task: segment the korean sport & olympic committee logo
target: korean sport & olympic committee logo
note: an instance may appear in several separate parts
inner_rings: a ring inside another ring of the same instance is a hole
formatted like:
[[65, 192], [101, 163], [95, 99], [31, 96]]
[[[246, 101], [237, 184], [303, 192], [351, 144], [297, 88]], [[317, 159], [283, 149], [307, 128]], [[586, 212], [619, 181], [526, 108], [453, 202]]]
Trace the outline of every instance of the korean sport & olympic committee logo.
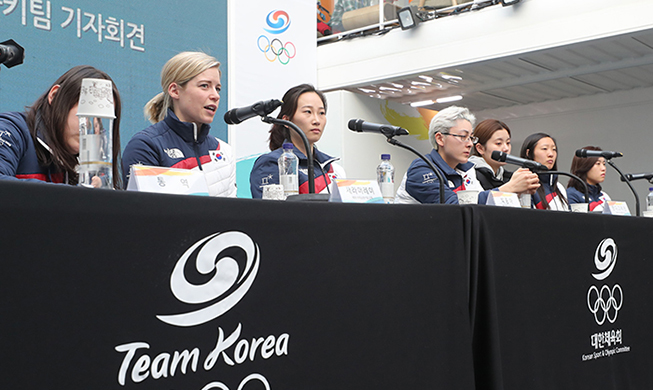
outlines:
[[277, 36], [272, 38], [265, 35], [260, 35], [257, 40], [257, 47], [264, 55], [269, 62], [273, 62], [277, 61], [283, 65], [288, 64], [291, 59], [295, 57], [297, 52], [295, 45], [291, 41], [283, 42], [278, 36], [289, 29], [291, 22], [290, 17], [287, 12], [280, 10], [273, 10], [266, 16], [266, 25], [268, 26], [263, 29], [270, 34]]

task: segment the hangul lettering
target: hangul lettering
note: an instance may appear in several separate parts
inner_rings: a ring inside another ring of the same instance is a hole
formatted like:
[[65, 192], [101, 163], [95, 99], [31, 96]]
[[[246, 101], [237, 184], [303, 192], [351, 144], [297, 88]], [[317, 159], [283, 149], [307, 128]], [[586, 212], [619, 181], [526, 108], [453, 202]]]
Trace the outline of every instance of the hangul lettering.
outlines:
[[[64, 22], [59, 25], [63, 28], [65, 28], [68, 26], [73, 22], [75, 15], [75, 11], [74, 9], [63, 6], [61, 7], [62, 11], [69, 13], [68, 14], [68, 16]], [[79, 11], [79, 9], [76, 10]]]
[[3, 12], [4, 15], [8, 15], [14, 12], [19, 3], [19, 0], [3, 0], [5, 1], [0, 1], [0, 5], [6, 5], [8, 6]]
[[611, 346], [612, 344], [612, 340], [610, 336], [611, 334], [611, 332], [609, 330], [604, 332], [604, 339], [607, 346]]
[[76, 20], [76, 34], [78, 38], [81, 38], [81, 28], [82, 12], [80, 8], [74, 9], [63, 6], [61, 8], [63, 11], [68, 13], [68, 16], [65, 21], [61, 23], [61, 27], [64, 28], [68, 27], [72, 23], [75, 18], [75, 13], [77, 17]]
[[113, 41], [120, 42], [120, 46], [124, 48], [124, 22], [122, 19], [118, 22], [116, 18], [110, 17], [105, 19], [106, 27], [106, 31], [108, 34], [104, 36], [105, 39]]
[[591, 341], [591, 345], [596, 349], [600, 348], [599, 347], [598, 342], [598, 336], [595, 332], [595, 334], [591, 335], [590, 339]]
[[33, 23], [36, 28], [48, 31], [51, 31], [51, 2], [46, 0], [45, 5], [45, 10], [43, 6], [44, 4], [43, 0], [30, 0], [30, 13], [34, 15]]
[[132, 29], [126, 36], [130, 41], [130, 48], [133, 50], [144, 52], [145, 48], [140, 46], [136, 46], [134, 42], [133, 37], [139, 40], [141, 45], [144, 45], [144, 26], [142, 23], [139, 28], [139, 26], [133, 23], [127, 22], [127, 26]]
[[[102, 22], [102, 15], [100, 14], [97, 15], [85, 12], [84, 11], [84, 16], [89, 18], [89, 21], [82, 29], [83, 32], [87, 32], [88, 30], [92, 30], [93, 32], [98, 34], [98, 42], [102, 42], [102, 31], [106, 28]], [[97, 19], [97, 29], [94, 24]]]
[[621, 329], [617, 329], [615, 333], [615, 342], [619, 344], [623, 343], [622, 342], [622, 331]]

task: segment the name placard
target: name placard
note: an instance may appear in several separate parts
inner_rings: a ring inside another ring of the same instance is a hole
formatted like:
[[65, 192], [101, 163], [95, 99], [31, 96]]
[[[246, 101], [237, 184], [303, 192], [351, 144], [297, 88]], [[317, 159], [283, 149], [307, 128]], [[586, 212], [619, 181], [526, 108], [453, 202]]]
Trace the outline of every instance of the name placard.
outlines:
[[628, 205], [623, 201], [606, 201], [603, 211], [603, 214], [619, 215], [626, 216], [630, 216], [631, 214], [629, 210]]
[[209, 191], [203, 171], [195, 171], [183, 169], [137, 165], [132, 165], [130, 169], [130, 177], [127, 190], [159, 193], [209, 196]]
[[486, 204], [491, 205], [505, 207], [512, 207], [521, 208], [521, 205], [518, 196], [514, 193], [495, 191], [490, 191]]
[[330, 202], [361, 203], [383, 203], [383, 198], [378, 183], [374, 180], [369, 181], [363, 180], [333, 179], [331, 187], [331, 195], [329, 199]]

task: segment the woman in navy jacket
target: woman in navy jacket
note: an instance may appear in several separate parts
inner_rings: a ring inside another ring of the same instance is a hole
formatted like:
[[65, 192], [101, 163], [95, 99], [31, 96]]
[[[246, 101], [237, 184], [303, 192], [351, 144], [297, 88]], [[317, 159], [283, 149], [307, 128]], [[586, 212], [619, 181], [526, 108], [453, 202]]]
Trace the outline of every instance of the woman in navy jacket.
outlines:
[[[75, 185], [79, 181], [77, 172], [79, 148], [79, 120], [77, 116], [77, 108], [79, 100], [82, 79], [89, 78], [112, 80], [107, 74], [91, 66], [76, 66], [65, 73], [23, 113], [11, 112], [0, 114], [0, 179], [70, 184]], [[119, 127], [121, 112], [120, 96], [114, 82], [112, 82], [115, 113], [116, 117], [113, 123], [112, 145], [113, 155], [113, 188], [121, 188], [118, 166], [120, 151]], [[93, 185], [99, 187], [102, 181], [98, 176], [97, 181], [93, 180]]]
[[163, 91], [150, 100], [145, 107], [145, 112], [153, 125], [138, 133], [127, 144], [123, 157], [124, 186], [128, 185], [131, 166], [135, 164], [186, 169], [204, 172], [210, 196], [236, 197], [235, 161], [230, 146], [209, 133], [220, 99], [221, 81], [220, 63], [213, 57], [201, 52], [181, 52], [164, 64], [161, 75], [161, 83]]
[[[302, 84], [292, 88], [285, 93], [278, 118], [290, 121], [297, 125], [306, 136], [313, 153], [314, 161], [315, 193], [327, 192], [332, 179], [345, 177], [344, 169], [334, 162], [339, 158], [334, 158], [318, 150], [314, 144], [319, 141], [323, 134], [325, 128], [327, 103], [323, 93], [308, 84]], [[270, 129], [269, 147], [271, 152], [261, 155], [255, 162], [250, 175], [250, 190], [253, 198], [262, 198], [262, 186], [279, 183], [278, 159], [283, 152], [282, 148], [283, 142], [292, 142], [295, 155], [299, 158], [299, 194], [308, 193], [308, 176], [307, 172], [308, 162], [305, 148], [300, 135], [281, 125], [274, 124]]]
[[[589, 205], [589, 211], [603, 211], [604, 204], [611, 199], [606, 193], [602, 191], [601, 183], [605, 180], [606, 168], [606, 162], [604, 157], [594, 157], [582, 158], [574, 156], [570, 169], [571, 173], [577, 176], [586, 182], [588, 188], [590, 204]], [[584, 190], [583, 184], [574, 179], [570, 179], [567, 188], [569, 203], [585, 203]], [[590, 150], [601, 151], [601, 147], [590, 146], [586, 146], [582, 149]]]

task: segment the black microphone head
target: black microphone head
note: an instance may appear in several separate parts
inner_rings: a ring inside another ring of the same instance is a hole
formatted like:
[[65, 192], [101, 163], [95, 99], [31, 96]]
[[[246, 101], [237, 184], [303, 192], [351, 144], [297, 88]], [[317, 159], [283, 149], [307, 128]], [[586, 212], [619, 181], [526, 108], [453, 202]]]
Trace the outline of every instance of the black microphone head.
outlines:
[[397, 137], [398, 136], [403, 135], [409, 135], [409, 131], [403, 128], [399, 128], [396, 132]]
[[23, 63], [25, 55], [24, 52], [24, 48], [17, 43], [12, 39], [8, 40], [0, 43], [0, 64], [4, 64], [8, 68], [18, 65]]
[[270, 99], [272, 100], [265, 101], [264, 104], [264, 113], [261, 115], [260, 113], [259, 115], [264, 116], [268, 115], [274, 111], [283, 104], [283, 102], [277, 99]]
[[586, 157], [587, 151], [588, 150], [582, 149], [578, 149], [577, 151], [576, 149], [575, 156], [578, 157]]
[[496, 161], [503, 162], [507, 161], [506, 160], [506, 153], [499, 151], [496, 150], [492, 152], [491, 158]]
[[236, 114], [235, 110], [230, 110], [225, 113], [223, 118], [225, 122], [226, 123], [232, 125], [238, 124], [241, 123]]
[[361, 119], [350, 119], [348, 123], [348, 128], [353, 131], [361, 132], [362, 130], [362, 123], [365, 122]]

